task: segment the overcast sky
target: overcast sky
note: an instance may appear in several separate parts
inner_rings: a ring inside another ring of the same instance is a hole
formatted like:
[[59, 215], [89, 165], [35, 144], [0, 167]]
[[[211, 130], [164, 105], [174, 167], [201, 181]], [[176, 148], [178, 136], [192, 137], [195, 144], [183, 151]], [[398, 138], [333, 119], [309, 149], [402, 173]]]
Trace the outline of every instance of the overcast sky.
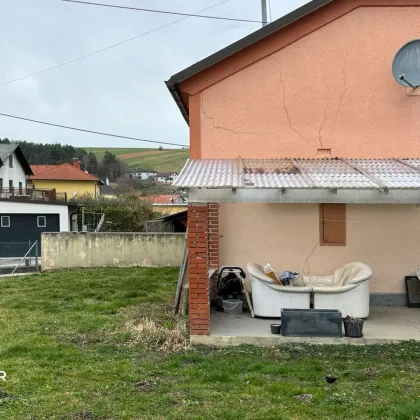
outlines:
[[[216, 51], [260, 28], [260, 24], [210, 20], [191, 17], [173, 25], [101, 53], [33, 77], [0, 86], [0, 112], [81, 128], [186, 145], [188, 141], [187, 126], [164, 83], [169, 77]], [[0, 84], [50, 67], [141, 34], [180, 18], [176, 16], [65, 3], [58, 0], [1, 0], [2, 34], [0, 41]], [[0, 117], [0, 137], [46, 143], [64, 143], [76, 146], [107, 147], [159, 147], [142, 142], [114, 139]], [[102, 3], [193, 13], [221, 2], [223, 0], [101, 0]], [[260, 0], [230, 0], [203, 13], [211, 15], [257, 20], [261, 19]], [[308, 0], [270, 0], [273, 20], [303, 5]]]

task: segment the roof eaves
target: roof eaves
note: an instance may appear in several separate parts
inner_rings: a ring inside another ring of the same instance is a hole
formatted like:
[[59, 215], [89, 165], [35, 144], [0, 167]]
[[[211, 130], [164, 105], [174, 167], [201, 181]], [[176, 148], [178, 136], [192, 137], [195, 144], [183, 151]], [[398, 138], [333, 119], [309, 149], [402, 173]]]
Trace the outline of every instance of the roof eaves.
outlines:
[[172, 76], [165, 83], [188, 124], [188, 110], [182, 99], [177, 87], [179, 83], [210, 67], [228, 57], [240, 51], [279, 30], [287, 26], [335, 0], [313, 0], [308, 3], [254, 32], [201, 60]]

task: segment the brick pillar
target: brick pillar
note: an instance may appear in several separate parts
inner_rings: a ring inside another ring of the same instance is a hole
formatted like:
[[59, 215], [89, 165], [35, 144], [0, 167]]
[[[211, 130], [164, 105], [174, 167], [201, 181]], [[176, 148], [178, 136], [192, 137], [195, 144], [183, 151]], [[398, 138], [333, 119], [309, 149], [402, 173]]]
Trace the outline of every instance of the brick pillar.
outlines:
[[219, 269], [219, 204], [215, 203], [211, 203], [208, 207], [208, 218], [209, 230], [208, 253], [208, 260], [209, 268], [217, 270], [216, 274], [210, 279], [211, 285], [210, 284], [212, 296], [215, 297], [216, 293], [217, 278]]
[[188, 234], [187, 238], [188, 248], [188, 270], [189, 292], [189, 303], [190, 333], [193, 335], [208, 335], [210, 331], [210, 291], [207, 273], [208, 271], [208, 206], [197, 206], [189, 205], [188, 212]]

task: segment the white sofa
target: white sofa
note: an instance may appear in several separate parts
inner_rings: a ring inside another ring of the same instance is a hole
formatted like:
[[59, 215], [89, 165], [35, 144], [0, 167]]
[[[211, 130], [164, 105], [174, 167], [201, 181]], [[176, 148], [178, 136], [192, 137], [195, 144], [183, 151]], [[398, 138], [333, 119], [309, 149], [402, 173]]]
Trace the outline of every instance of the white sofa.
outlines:
[[366, 318], [369, 316], [370, 282], [373, 273], [370, 267], [365, 264], [358, 262], [352, 262], [336, 270], [333, 274], [326, 276], [303, 276], [303, 281], [306, 286], [312, 287], [314, 298], [313, 303], [314, 309], [337, 309], [341, 311], [343, 318], [347, 316], [362, 318]]
[[254, 263], [247, 263], [247, 270], [250, 276], [253, 307], [254, 312], [256, 316], [277, 318], [281, 318], [281, 309], [310, 309], [310, 296], [312, 291], [312, 287], [282, 286], [276, 285], [271, 278], [264, 274], [262, 266]]

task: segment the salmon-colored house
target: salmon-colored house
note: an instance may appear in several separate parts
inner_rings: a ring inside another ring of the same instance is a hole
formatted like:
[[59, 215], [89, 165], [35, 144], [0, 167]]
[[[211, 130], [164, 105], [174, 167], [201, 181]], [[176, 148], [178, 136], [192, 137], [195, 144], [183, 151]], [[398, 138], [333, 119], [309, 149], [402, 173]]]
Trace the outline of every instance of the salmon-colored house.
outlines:
[[[208, 270], [226, 265], [244, 266], [251, 261], [308, 274], [325, 274], [351, 261], [361, 261], [369, 265], [374, 273], [371, 285], [371, 305], [405, 305], [404, 276], [413, 274], [420, 265], [420, 90], [403, 87], [395, 81], [391, 69], [396, 52], [406, 43], [420, 37], [420, 0], [315, 0], [171, 77], [167, 85], [190, 128], [191, 156], [175, 184], [189, 189], [189, 299], [191, 335], [209, 335], [211, 330], [210, 311], [211, 286], [207, 277]], [[329, 219], [341, 222], [329, 227]]]

